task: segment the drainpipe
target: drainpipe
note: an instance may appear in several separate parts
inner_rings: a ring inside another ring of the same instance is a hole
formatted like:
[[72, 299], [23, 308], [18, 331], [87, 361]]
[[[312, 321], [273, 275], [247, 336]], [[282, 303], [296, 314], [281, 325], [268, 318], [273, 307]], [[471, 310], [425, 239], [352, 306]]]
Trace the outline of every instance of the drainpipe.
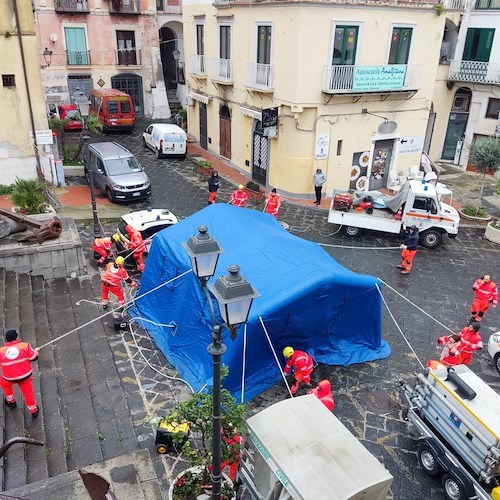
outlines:
[[39, 153], [36, 138], [36, 131], [35, 127], [32, 103], [25, 58], [23, 46], [21, 29], [17, 4], [17, 0], [13, 0], [13, 7], [15, 18], [17, 35], [19, 44], [20, 51], [27, 96], [31, 126], [32, 130], [34, 149], [36, 161], [36, 167], [37, 175], [40, 180], [44, 180], [41, 167]]

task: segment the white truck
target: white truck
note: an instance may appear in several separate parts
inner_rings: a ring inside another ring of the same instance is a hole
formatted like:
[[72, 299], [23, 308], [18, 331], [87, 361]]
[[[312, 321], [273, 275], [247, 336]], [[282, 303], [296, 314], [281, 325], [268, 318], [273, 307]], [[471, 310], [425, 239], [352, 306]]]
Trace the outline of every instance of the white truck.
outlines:
[[[342, 231], [348, 236], [357, 236], [364, 229], [379, 231], [398, 234], [409, 226], [415, 225], [419, 231], [421, 245], [428, 248], [437, 248], [442, 242], [443, 234], [447, 233], [450, 238], [457, 237], [460, 219], [458, 212], [452, 207], [440, 201], [438, 194], [434, 185], [412, 180], [401, 187], [399, 191], [393, 196], [385, 195], [377, 191], [361, 193], [356, 193], [360, 199], [368, 196], [374, 200], [373, 207], [367, 210], [357, 211], [353, 206], [343, 202], [349, 195], [339, 191], [334, 191], [328, 217], [328, 222], [342, 226]], [[380, 206], [385, 208], [376, 208]]]
[[408, 408], [408, 418], [415, 426], [420, 435], [418, 456], [423, 469], [429, 476], [440, 477], [446, 497], [452, 500], [465, 500], [474, 499], [485, 500], [500, 500], [500, 395], [463, 364], [454, 367], [432, 370], [428, 370], [427, 374], [418, 374], [416, 386], [402, 384], [402, 400]]

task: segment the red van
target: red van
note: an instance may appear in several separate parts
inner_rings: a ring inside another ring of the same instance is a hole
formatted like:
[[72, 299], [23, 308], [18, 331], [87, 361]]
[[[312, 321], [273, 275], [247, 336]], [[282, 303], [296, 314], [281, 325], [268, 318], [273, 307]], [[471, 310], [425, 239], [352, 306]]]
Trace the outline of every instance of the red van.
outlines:
[[97, 116], [102, 124], [104, 132], [116, 130], [117, 131], [132, 131], [135, 124], [135, 109], [131, 97], [125, 93], [115, 89], [95, 89], [91, 91], [90, 100], [90, 114]]

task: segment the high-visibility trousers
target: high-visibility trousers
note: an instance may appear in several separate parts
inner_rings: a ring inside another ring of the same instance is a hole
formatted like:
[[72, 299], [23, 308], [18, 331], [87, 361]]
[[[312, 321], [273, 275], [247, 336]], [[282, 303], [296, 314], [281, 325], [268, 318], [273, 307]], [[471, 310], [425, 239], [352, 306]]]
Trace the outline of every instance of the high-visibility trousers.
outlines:
[[6, 400], [11, 403], [15, 401], [14, 384], [18, 384], [19, 387], [23, 395], [25, 403], [30, 413], [35, 413], [38, 409], [35, 398], [32, 381], [32, 377], [31, 375], [26, 378], [22, 380], [16, 381], [9, 381], [2, 377], [0, 379], [0, 385], [4, 393]]
[[403, 249], [401, 253], [402, 263], [401, 265], [403, 269], [409, 272], [412, 268], [413, 259], [416, 253], [416, 250], [413, 250]]
[[209, 203], [214, 204], [216, 199], [217, 193], [215, 190], [214, 192], [210, 192], [209, 197]]
[[472, 317], [476, 319], [481, 319], [485, 312], [488, 310], [489, 306], [489, 302], [488, 300], [480, 299], [476, 297], [473, 301], [470, 312], [471, 312]]
[[110, 293], [114, 294], [117, 298], [120, 306], [124, 306], [125, 303], [123, 291], [120, 285], [115, 286], [102, 282], [102, 300], [104, 304], [107, 304]]

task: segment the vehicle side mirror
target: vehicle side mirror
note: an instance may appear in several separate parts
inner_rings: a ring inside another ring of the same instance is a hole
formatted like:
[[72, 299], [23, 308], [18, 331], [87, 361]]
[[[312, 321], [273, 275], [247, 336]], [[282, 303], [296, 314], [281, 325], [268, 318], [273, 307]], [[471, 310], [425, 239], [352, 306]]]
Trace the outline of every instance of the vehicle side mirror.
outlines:
[[97, 167], [97, 171], [102, 174], [103, 174], [105, 173], [103, 169], [99, 167]]

